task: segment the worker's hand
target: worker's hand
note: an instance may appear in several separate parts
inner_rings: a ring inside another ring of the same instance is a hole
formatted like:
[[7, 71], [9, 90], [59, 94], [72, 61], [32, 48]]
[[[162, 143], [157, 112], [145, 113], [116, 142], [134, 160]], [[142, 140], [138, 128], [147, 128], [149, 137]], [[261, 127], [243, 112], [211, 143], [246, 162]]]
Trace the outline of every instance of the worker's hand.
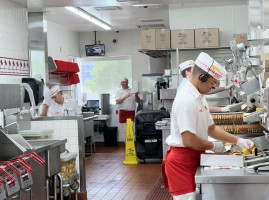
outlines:
[[213, 142], [214, 147], [212, 148], [214, 149], [210, 149], [214, 152], [217, 153], [221, 153], [225, 151], [225, 148], [222, 142]]
[[244, 139], [240, 138], [237, 142], [237, 145], [241, 148], [249, 149], [251, 146], [251, 149], [254, 145], [254, 142], [248, 139]]
[[227, 105], [227, 106], [221, 108], [222, 110], [222, 112], [230, 112], [230, 109], [231, 105]]
[[228, 84], [226, 87], [225, 85], [225, 89], [230, 89], [233, 85], [233, 83]]

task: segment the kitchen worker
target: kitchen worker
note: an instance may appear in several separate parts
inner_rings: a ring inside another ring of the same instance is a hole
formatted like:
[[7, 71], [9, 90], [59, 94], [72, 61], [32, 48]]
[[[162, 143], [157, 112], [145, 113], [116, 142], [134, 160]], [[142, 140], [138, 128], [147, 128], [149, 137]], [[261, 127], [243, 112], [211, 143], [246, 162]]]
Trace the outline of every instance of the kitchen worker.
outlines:
[[[177, 90], [177, 93], [182, 89], [185, 84], [187, 80], [190, 80], [192, 73], [194, 65], [194, 61], [193, 60], [189, 60], [180, 64], [179, 66], [181, 74], [183, 77], [183, 78]], [[228, 105], [224, 107], [220, 107], [214, 106], [209, 105], [209, 109], [211, 113], [222, 112], [230, 112], [230, 109], [231, 105]], [[208, 95], [217, 93], [222, 91], [226, 89], [230, 89], [233, 85], [233, 83], [230, 84], [224, 87], [219, 87], [211, 89], [207, 94]]]
[[42, 116], [46, 116], [48, 115], [48, 111], [50, 107], [51, 107], [56, 103], [52, 100], [51, 96], [51, 93], [49, 88], [44, 84], [44, 80], [41, 74], [37, 74], [33, 76], [33, 78], [39, 81], [43, 82], [44, 86], [43, 87], [43, 95], [44, 97], [42, 105], [40, 109], [39, 110], [40, 114], [38, 115]]
[[214, 124], [210, 114], [207, 102], [204, 97], [218, 82], [226, 72], [224, 68], [207, 54], [202, 52], [201, 52], [196, 60], [190, 80], [187, 80], [184, 87], [180, 90], [173, 103], [171, 115], [171, 134], [167, 137], [166, 142], [170, 147], [166, 154], [163, 164], [163, 174], [165, 185], [168, 186], [170, 193], [173, 197], [174, 200], [195, 200], [195, 190], [196, 186], [195, 181], [195, 174], [200, 162], [200, 154], [205, 152], [205, 150], [211, 150], [214, 152], [224, 152], [225, 148], [222, 142], [214, 142], [208, 141], [208, 136], [220, 141], [234, 143], [243, 148], [253, 147], [254, 143], [248, 139], [243, 139], [229, 133]]
[[121, 89], [117, 91], [115, 98], [116, 100], [116, 104], [118, 105], [119, 109], [119, 123], [126, 123], [126, 119], [130, 117], [133, 122], [135, 115], [136, 103], [140, 103], [140, 99], [138, 95], [139, 93], [140, 92], [136, 92], [128, 86], [128, 80], [125, 76], [121, 81]]
[[65, 98], [62, 94], [62, 91], [61, 91], [59, 86], [57, 85], [55, 86], [54, 86], [50, 89], [51, 97], [54, 101], [55, 103], [50, 110], [50, 116], [71, 116], [82, 115], [82, 114], [81, 110], [76, 102], [72, 99]]

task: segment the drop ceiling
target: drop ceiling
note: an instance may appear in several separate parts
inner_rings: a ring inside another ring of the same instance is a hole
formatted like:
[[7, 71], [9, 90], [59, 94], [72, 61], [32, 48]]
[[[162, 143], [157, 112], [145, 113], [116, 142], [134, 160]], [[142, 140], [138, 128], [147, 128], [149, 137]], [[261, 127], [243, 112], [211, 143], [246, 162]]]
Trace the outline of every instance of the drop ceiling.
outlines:
[[[131, 30], [152, 27], [150, 28], [159, 27], [169, 27], [169, 4], [178, 4], [175, 6], [182, 8], [209, 6], [245, 5], [249, 2], [246, 0], [237, 1], [231, 0], [34, 0], [12, 0], [12, 1], [20, 4], [26, 6], [28, 1], [28, 4], [33, 2], [38, 5], [43, 5], [47, 18], [47, 20], [65, 27], [71, 30], [79, 32], [98, 31], [103, 31], [103, 29], [99, 28], [95, 25], [75, 15], [64, 8], [64, 6], [72, 6], [81, 8], [110, 25], [114, 31], [119, 30]], [[131, 5], [144, 4], [146, 6], [139, 6], [135, 7]]]

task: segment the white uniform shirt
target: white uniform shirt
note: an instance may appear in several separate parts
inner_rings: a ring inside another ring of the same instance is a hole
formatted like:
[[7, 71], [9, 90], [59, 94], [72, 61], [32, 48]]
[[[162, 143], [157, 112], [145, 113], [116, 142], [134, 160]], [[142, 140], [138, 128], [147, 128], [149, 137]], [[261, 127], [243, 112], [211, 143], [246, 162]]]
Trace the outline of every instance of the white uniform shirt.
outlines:
[[50, 112], [50, 116], [74, 116], [78, 115], [82, 113], [81, 110], [75, 101], [71, 99], [68, 99], [64, 98], [64, 102], [63, 105], [58, 105], [60, 104], [55, 103], [55, 105], [51, 107]]
[[184, 87], [180, 90], [175, 99], [172, 107], [171, 126], [171, 134], [167, 137], [166, 142], [169, 146], [180, 147], [184, 147], [181, 134], [186, 131], [188, 131], [194, 134], [200, 138], [204, 140], [208, 140], [208, 127], [214, 124], [214, 123], [210, 114], [208, 105], [203, 95], [201, 95], [197, 89], [187, 80]]
[[[136, 106], [135, 101], [135, 94], [132, 94], [131, 96], [127, 98], [120, 104], [118, 104], [119, 109], [122, 110], [131, 111], [135, 111]], [[126, 95], [126, 94], [130, 92], [133, 93], [135, 93], [133, 92], [135, 91], [130, 88], [126, 89], [121, 89], [117, 91], [115, 98], [116, 100], [121, 98]]]
[[182, 81], [181, 81], [179, 86], [177, 90], [177, 95], [179, 92], [184, 86], [187, 81], [187, 79], [185, 78], [183, 78]]

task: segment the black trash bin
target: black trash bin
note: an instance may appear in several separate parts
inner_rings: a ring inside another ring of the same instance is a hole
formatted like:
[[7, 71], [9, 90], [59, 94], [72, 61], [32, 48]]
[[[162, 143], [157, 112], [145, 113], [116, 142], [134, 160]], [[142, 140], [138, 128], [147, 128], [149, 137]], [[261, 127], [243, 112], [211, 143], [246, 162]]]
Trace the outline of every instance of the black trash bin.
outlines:
[[113, 147], [118, 145], [117, 140], [117, 128], [119, 127], [109, 127], [105, 126], [103, 131], [104, 133], [104, 143], [105, 147]]

